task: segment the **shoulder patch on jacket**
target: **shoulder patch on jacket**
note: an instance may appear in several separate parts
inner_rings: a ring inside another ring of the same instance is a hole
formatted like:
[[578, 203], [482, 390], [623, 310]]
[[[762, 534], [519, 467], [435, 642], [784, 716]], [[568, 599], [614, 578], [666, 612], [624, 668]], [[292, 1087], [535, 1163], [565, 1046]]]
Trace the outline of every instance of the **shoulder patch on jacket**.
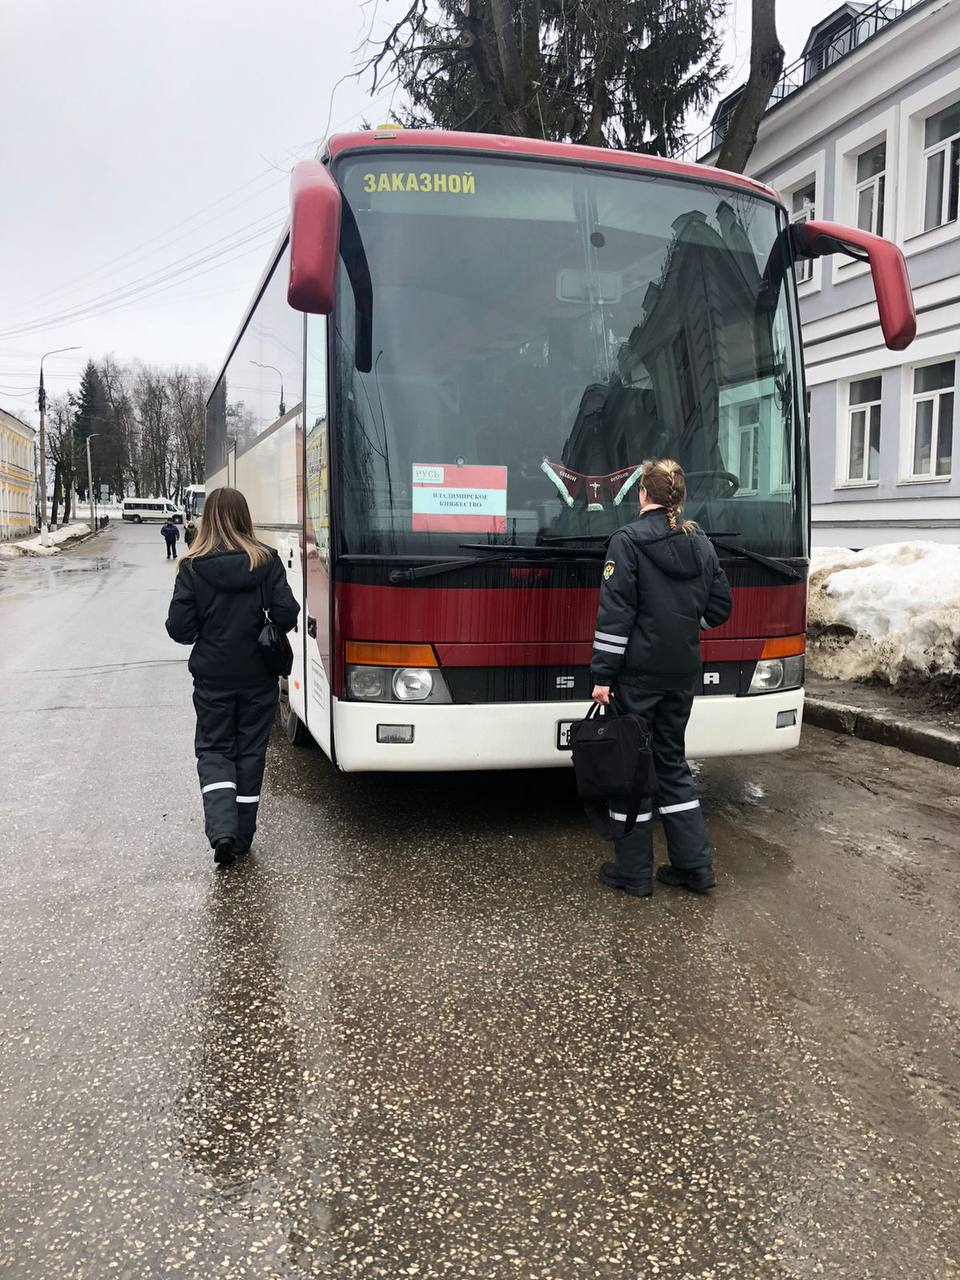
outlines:
[[604, 580], [608, 580], [613, 574], [615, 570], [615, 563], [613, 560], [609, 560], [604, 564], [603, 575]]

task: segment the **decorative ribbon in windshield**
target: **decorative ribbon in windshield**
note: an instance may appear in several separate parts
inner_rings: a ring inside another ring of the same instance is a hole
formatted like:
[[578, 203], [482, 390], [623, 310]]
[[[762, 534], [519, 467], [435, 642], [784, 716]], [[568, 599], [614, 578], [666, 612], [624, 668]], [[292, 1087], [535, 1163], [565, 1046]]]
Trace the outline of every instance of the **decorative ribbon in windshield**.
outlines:
[[577, 499], [583, 495], [587, 511], [604, 511], [606, 502], [611, 501], [614, 506], [619, 506], [627, 494], [642, 476], [642, 465], [631, 466], [606, 475], [584, 475], [544, 458], [541, 468], [554, 484], [566, 506], [573, 507]]

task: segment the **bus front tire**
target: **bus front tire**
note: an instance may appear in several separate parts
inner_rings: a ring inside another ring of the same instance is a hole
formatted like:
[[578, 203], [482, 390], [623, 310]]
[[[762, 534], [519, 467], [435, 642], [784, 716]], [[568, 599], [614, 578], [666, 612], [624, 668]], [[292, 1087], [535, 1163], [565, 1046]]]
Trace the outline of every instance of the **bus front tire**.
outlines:
[[303, 723], [291, 707], [289, 699], [289, 686], [286, 679], [281, 679], [279, 705], [281, 725], [287, 739], [293, 746], [302, 748], [310, 745], [312, 741], [310, 734]]
[[133, 523], [140, 524], [142, 523], [142, 517], [138, 515], [135, 515], [131, 517]]

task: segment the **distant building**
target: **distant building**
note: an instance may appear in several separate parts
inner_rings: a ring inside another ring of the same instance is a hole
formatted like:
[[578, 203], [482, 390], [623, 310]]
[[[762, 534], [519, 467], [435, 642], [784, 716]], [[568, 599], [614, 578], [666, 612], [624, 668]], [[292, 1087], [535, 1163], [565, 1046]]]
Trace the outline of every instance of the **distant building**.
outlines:
[[[900, 0], [894, 3], [844, 4], [812, 29], [800, 60], [785, 70], [762, 121], [748, 172], [782, 192], [792, 221], [821, 218], [859, 226], [893, 239], [905, 252], [918, 314], [918, 337], [905, 352], [891, 352], [882, 343], [868, 266], [839, 256], [800, 264], [798, 272], [809, 403], [814, 545], [860, 546], [912, 538], [960, 542], [960, 431], [957, 426], [960, 391], [960, 3], [956, 0]], [[683, 158], [713, 162], [741, 89], [719, 102], [710, 127], [683, 152]]]
[[9, 413], [0, 408], [0, 540], [7, 540], [28, 533], [36, 528], [35, 429]]

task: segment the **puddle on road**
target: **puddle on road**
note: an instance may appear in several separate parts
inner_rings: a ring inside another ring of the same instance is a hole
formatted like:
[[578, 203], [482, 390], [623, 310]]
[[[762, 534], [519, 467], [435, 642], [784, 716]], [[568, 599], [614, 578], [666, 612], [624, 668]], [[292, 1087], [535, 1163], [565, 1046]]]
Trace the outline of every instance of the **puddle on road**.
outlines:
[[92, 562], [75, 565], [59, 565], [51, 566], [52, 575], [58, 577], [68, 574], [81, 574], [92, 573], [112, 568], [124, 567], [119, 562], [103, 556]]
[[95, 574], [113, 570], [134, 570], [141, 567], [104, 554], [92, 560], [75, 563], [65, 563], [53, 558], [43, 560], [38, 564], [35, 558], [22, 558], [18, 560], [0, 560], [0, 591], [9, 597], [11, 593], [28, 594], [45, 591], [60, 583], [66, 590], [67, 584], [61, 582], [66, 576]]
[[744, 785], [741, 792], [741, 800], [746, 804], [757, 805], [764, 799], [766, 794], [763, 787], [759, 783], [748, 781]]

